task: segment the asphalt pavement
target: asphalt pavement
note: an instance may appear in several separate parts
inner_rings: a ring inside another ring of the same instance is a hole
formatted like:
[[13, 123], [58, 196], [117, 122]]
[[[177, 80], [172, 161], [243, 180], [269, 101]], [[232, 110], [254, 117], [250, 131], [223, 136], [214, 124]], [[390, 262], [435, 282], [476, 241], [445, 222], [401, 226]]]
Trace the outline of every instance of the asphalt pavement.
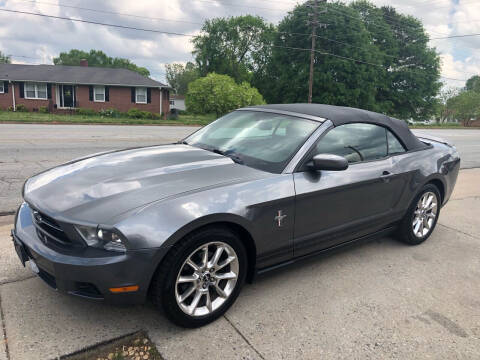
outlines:
[[480, 169], [461, 170], [452, 199], [441, 211], [438, 224], [432, 236], [421, 246], [409, 246], [388, 238], [357, 245], [327, 257], [317, 257], [260, 277], [251, 285], [245, 286], [236, 302], [227, 313], [212, 324], [195, 330], [181, 329], [169, 323], [164, 316], [149, 303], [142, 306], [116, 307], [57, 293], [21, 265], [9, 238], [10, 224], [0, 226], [0, 315], [8, 350], [0, 341], [0, 360], [53, 359], [140, 330], [145, 330], [156, 345], [163, 359], [223, 359], [403, 359], [480, 359], [480, 226], [476, 215], [480, 214]]
[[[183, 138], [198, 129], [194, 127], [170, 126], [124, 126], [102, 125], [66, 125], [0, 124], [0, 215], [12, 213], [21, 202], [21, 189], [25, 180], [36, 173], [78, 157], [99, 152], [130, 147], [170, 143]], [[449, 140], [457, 146], [462, 158], [461, 167], [465, 168], [480, 167], [480, 130], [449, 129], [445, 130], [422, 130], [414, 130], [420, 134], [426, 133]]]

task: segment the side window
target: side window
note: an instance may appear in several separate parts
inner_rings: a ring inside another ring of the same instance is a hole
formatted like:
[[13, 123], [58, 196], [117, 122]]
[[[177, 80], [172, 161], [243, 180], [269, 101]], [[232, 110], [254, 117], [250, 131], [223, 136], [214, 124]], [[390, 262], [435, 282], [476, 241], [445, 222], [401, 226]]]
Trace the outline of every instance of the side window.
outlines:
[[318, 143], [316, 147], [316, 154], [323, 153], [333, 154], [345, 157], [349, 163], [353, 163], [378, 159], [383, 158], [387, 156], [387, 144], [386, 129], [380, 126], [371, 124], [355, 123], [339, 126], [329, 131]]
[[387, 129], [387, 131], [388, 151], [389, 155], [401, 153], [403, 153], [406, 151], [402, 144], [399, 141], [396, 136], [389, 131]]

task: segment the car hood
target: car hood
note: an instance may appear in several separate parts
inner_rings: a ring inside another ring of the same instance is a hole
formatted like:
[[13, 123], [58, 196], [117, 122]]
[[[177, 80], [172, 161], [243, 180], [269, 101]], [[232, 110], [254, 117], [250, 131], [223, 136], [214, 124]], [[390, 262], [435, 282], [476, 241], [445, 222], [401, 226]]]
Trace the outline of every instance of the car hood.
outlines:
[[63, 221], [77, 221], [89, 223], [104, 223], [122, 213], [149, 203], [184, 193], [241, 181], [269, 176], [268, 173], [234, 163], [230, 158], [205, 150], [186, 145], [175, 144], [132, 149], [101, 154], [64, 164], [34, 176], [25, 183], [24, 198], [31, 206]]

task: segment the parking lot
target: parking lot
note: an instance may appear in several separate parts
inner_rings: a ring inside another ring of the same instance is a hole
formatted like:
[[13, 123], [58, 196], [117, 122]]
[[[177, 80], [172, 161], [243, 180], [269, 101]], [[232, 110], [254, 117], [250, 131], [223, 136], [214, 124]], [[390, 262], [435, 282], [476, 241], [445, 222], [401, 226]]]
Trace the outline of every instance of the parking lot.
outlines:
[[[246, 285], [233, 307], [219, 320], [203, 328], [187, 330], [173, 326], [150, 304], [132, 307], [117, 307], [86, 301], [57, 293], [21, 266], [10, 240], [11, 216], [0, 217], [0, 305], [3, 331], [7, 341], [0, 349], [0, 360], [35, 359], [52, 359], [141, 329], [146, 330], [165, 359], [452, 359], [479, 359], [480, 354], [480, 228], [477, 217], [480, 213], [480, 169], [464, 169], [460, 173], [452, 199], [442, 210], [437, 228], [429, 240], [421, 246], [413, 247], [404, 245], [390, 238], [357, 245], [327, 257], [312, 259], [261, 277], [252, 285]], [[27, 134], [19, 125], [0, 126], [1, 159], [0, 163], [0, 210], [7, 212], [20, 201], [19, 196], [10, 193], [18, 190], [26, 177], [45, 168], [77, 156], [113, 148], [172, 142], [196, 129], [192, 128], [170, 127], [113, 127], [95, 126], [83, 127], [32, 125], [35, 132]], [[462, 165], [478, 166], [479, 156], [474, 156], [480, 137], [479, 130], [449, 130], [436, 135], [454, 141], [462, 155]]]

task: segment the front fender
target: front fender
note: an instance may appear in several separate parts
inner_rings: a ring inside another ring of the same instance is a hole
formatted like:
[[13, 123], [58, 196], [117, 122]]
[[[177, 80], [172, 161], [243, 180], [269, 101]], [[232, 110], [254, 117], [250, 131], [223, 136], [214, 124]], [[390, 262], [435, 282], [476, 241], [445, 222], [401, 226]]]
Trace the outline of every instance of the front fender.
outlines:
[[[295, 191], [292, 174], [280, 174], [241, 183], [190, 193], [153, 203], [133, 214], [129, 214], [114, 226], [126, 236], [130, 245], [135, 249], [168, 247], [173, 245], [182, 237], [200, 227], [213, 223], [226, 222], [235, 224], [246, 230], [254, 241], [258, 256], [264, 256], [266, 262], [291, 258], [293, 254], [293, 233], [295, 213], [294, 208]], [[275, 219], [280, 210], [285, 216], [280, 227]]]

